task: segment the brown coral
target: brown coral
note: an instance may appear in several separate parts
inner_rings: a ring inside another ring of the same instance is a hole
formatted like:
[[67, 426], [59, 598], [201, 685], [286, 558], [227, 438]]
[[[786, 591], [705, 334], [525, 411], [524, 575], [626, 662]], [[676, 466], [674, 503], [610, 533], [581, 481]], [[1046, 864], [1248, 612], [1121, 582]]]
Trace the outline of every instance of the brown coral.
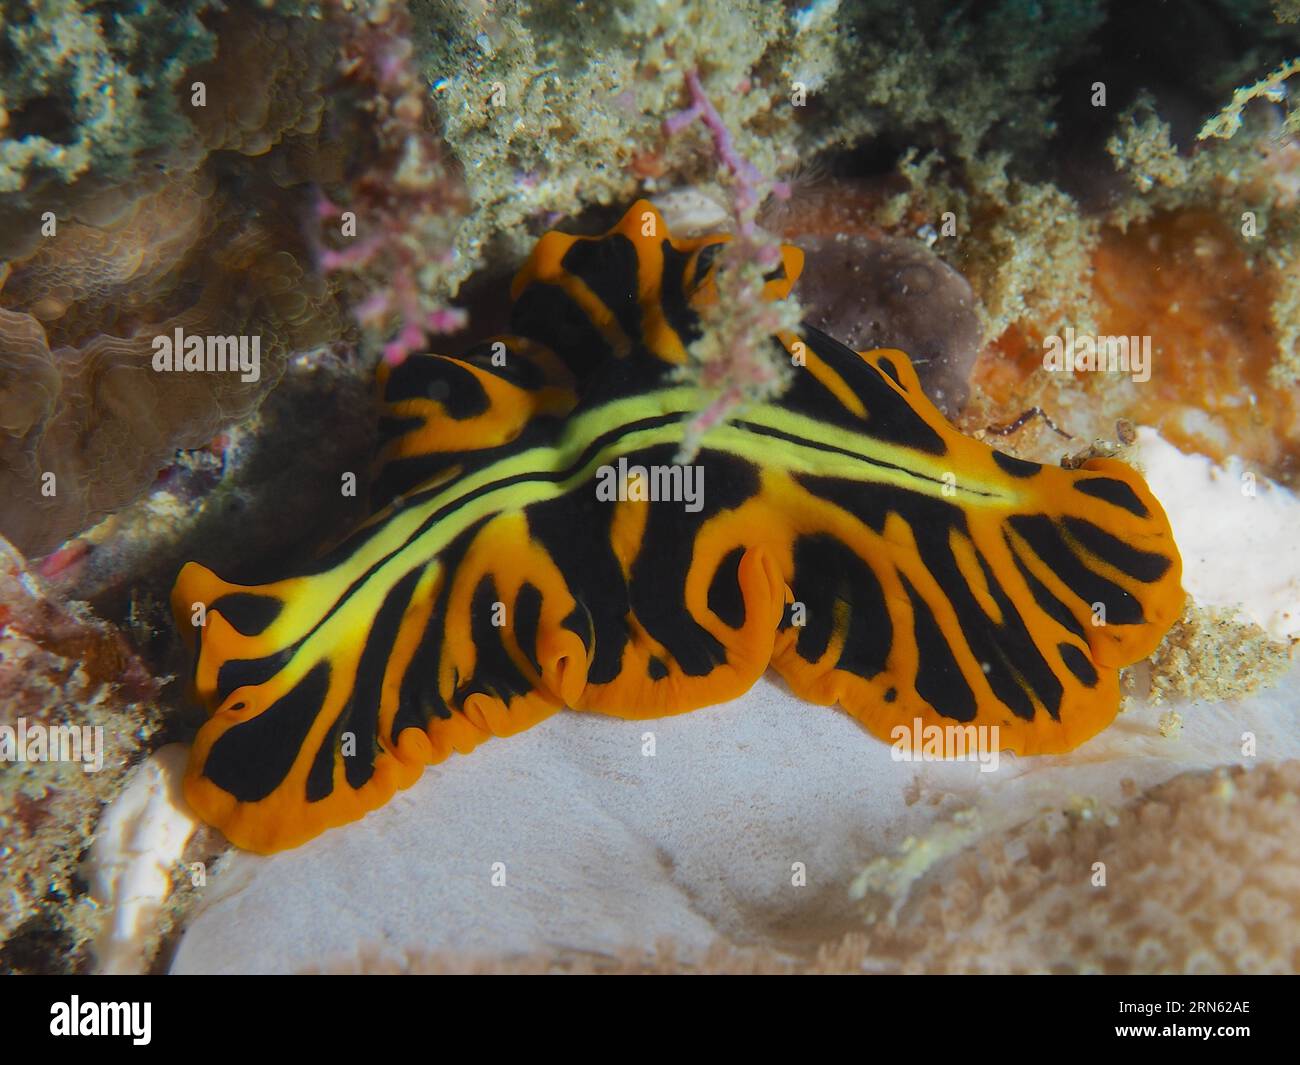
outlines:
[[[223, 425], [247, 415], [277, 379], [287, 355], [337, 335], [339, 319], [328, 288], [301, 264], [311, 260], [290, 212], [277, 212], [273, 197], [257, 212], [244, 211], [220, 192], [205, 200], [172, 187], [142, 206], [140, 212], [110, 231], [73, 226], [11, 275], [17, 304], [47, 316], [43, 326], [33, 313], [4, 312], [0, 319], [0, 407], [7, 436], [0, 440], [0, 484], [11, 503], [0, 517], [0, 528], [28, 555], [45, 554], [69, 535], [139, 494], [179, 448], [202, 446]], [[173, 335], [177, 327], [189, 335], [257, 335], [263, 360], [258, 381], [245, 381], [233, 373], [157, 373], [152, 367], [154, 337]], [[186, 221], [172, 230], [193, 236], [166, 243], [153, 240], [154, 218], [171, 218], [166, 206]]]
[[23, 258], [39, 245], [44, 212], [53, 212], [61, 221], [108, 222], [124, 207], [164, 182], [166, 168], [190, 169], [194, 164], [189, 132], [172, 87], [187, 66], [212, 56], [214, 37], [198, 16], [211, 6], [209, 0], [178, 0], [169, 4], [88, 5], [70, 0], [9, 0], [0, 19], [0, 211], [6, 223], [0, 229], [0, 259]]
[[[11, 503], [0, 516], [0, 529], [29, 556], [46, 553], [74, 532], [136, 497], [180, 448], [203, 446], [222, 425], [248, 415], [278, 378], [287, 355], [339, 337], [343, 324], [330, 287], [313, 272], [309, 182], [336, 179], [341, 172], [339, 149], [303, 147], [311, 142], [332, 140], [320, 132], [325, 86], [336, 78], [334, 37], [325, 26], [239, 7], [211, 16], [218, 55], [188, 71], [177, 87], [192, 125], [146, 193], [128, 192], [91, 221], [66, 218], [27, 255], [0, 268], [0, 429], [0, 488]], [[258, 336], [262, 360], [258, 381], [227, 373], [158, 373], [152, 368], [153, 340], [178, 328], [190, 335]], [[192, 106], [190, 84], [205, 84], [205, 106]]]
[[[295, 5], [234, 5], [202, 14], [217, 49], [170, 75], [182, 134], [147, 166], [135, 160], [132, 180], [114, 195], [77, 196], [78, 212], [70, 217], [60, 205], [71, 196], [47, 196], [58, 226], [0, 269], [0, 407], [0, 487], [14, 503], [0, 514], [0, 530], [28, 555], [49, 552], [67, 536], [138, 496], [179, 448], [201, 447], [219, 428], [247, 415], [273, 386], [290, 354], [351, 336], [338, 291], [344, 281], [322, 278], [316, 261], [348, 254], [318, 248], [319, 204], [335, 201], [355, 210], [363, 237], [381, 238], [383, 253], [351, 265], [372, 267], [355, 295], [392, 297], [372, 318], [391, 310], [404, 319], [404, 333], [457, 321], [442, 308], [450, 233], [466, 206], [461, 187], [442, 163], [439, 138], [425, 113], [427, 89], [410, 64], [409, 16], [397, 0], [358, 6], [338, 0], [309, 17], [294, 15]], [[180, 328], [190, 335], [259, 337], [263, 365], [257, 382], [227, 373], [159, 373], [152, 370], [153, 340]], [[97, 175], [80, 168], [76, 181], [92, 184]]]
[[[1050, 826], [1035, 822], [985, 840], [935, 869], [915, 886], [898, 913], [870, 935], [870, 955], [912, 972], [1296, 972], [1300, 965], [1300, 824], [1295, 815], [1300, 782], [1300, 761], [1256, 768], [1187, 773], [1155, 789], [1111, 817], [1067, 818]], [[1105, 883], [1097, 886], [1097, 863], [1104, 863]]]
[[230, 150], [249, 156], [261, 156], [292, 134], [310, 134], [318, 130], [326, 104], [321, 90], [331, 79], [333, 51], [320, 47], [320, 31], [299, 20], [264, 16], [248, 10], [231, 9], [213, 22], [220, 42], [217, 56], [188, 70], [181, 93], [188, 96], [195, 82], [204, 84], [205, 106], [190, 108], [193, 124], [206, 150]]
[[56, 346], [76, 345], [100, 333], [128, 333], [143, 313], [159, 316], [181, 279], [177, 270], [199, 241], [210, 235], [213, 220], [207, 204], [212, 189], [201, 189], [197, 181], [174, 181], [134, 201], [115, 220], [99, 226], [74, 221], [63, 224], [53, 238], [43, 241], [31, 256], [15, 264], [2, 288], [4, 302], [11, 310], [26, 312], [43, 324], [50, 343]]
[[[1124, 231], [1105, 227], [1093, 257], [1092, 293], [1099, 335], [1151, 337], [1150, 381], [1139, 382], [1127, 374], [1103, 373], [1053, 374], [1042, 371], [1044, 330], [1022, 325], [1005, 332], [976, 369], [978, 381], [991, 400], [1007, 410], [1042, 405], [1084, 438], [1103, 431], [1121, 417], [1152, 426], [1183, 449], [1203, 453], [1221, 461], [1232, 455], [1260, 464], [1270, 475], [1290, 482], [1300, 460], [1300, 396], [1294, 388], [1278, 387], [1271, 376], [1279, 348], [1273, 309], [1279, 274], [1261, 258], [1253, 262], [1221, 219], [1202, 209], [1163, 212]], [[1063, 411], [1062, 382], [1072, 385], [1068, 411]]]

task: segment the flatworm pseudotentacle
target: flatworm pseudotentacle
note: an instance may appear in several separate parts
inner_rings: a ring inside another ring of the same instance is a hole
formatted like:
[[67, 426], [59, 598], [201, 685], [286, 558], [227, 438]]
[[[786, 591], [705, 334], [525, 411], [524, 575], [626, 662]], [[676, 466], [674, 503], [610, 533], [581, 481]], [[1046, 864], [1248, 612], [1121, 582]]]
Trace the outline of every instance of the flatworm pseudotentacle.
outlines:
[[[293, 846], [377, 807], [416, 779], [426, 764], [529, 727], [564, 706], [639, 719], [681, 712], [740, 696], [771, 664], [803, 699], [842, 706], [881, 739], [898, 723], [998, 725], [1001, 749], [1027, 754], [1070, 750], [1112, 721], [1118, 705], [1118, 668], [1150, 654], [1181, 609], [1180, 560], [1161, 507], [1131, 467], [1102, 458], [1071, 471], [1012, 460], [957, 432], [926, 398], [906, 354], [892, 349], [858, 354], [812, 327], [773, 343], [805, 343], [804, 361], [785, 395], [708, 431], [696, 461], [706, 473], [701, 507], [596, 495], [601, 466], [669, 466], [689, 420], [709, 399], [673, 376], [700, 327], [696, 309], [717, 294], [711, 282], [719, 236], [674, 241], [663, 224], [642, 226], [650, 204], [638, 201], [610, 233], [594, 239], [547, 233], [514, 282], [513, 334], [456, 356], [422, 355], [383, 375], [385, 410], [376, 498], [387, 505], [339, 546], [289, 578], [256, 587], [233, 586], [193, 562], [182, 570], [172, 597], [179, 625], [198, 634], [193, 688], [213, 712], [195, 741], [185, 791], [194, 808], [238, 845], [265, 852]], [[800, 254], [790, 247], [766, 296], [784, 298], [800, 271]], [[193, 602], [207, 604], [207, 626], [188, 628]]]

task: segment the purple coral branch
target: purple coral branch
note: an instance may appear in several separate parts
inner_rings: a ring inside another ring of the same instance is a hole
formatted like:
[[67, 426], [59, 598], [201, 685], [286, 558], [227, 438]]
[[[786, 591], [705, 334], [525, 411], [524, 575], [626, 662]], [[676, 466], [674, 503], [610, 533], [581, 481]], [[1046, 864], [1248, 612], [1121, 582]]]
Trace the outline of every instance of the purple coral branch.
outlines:
[[[734, 281], [720, 295], [726, 316], [713, 327], [727, 331], [722, 354], [696, 366], [696, 380], [703, 388], [716, 390], [713, 400], [690, 421], [685, 445], [677, 460], [685, 462], [704, 433], [727, 418], [738, 406], [780, 388], [781, 375], [758, 338], [780, 330], [780, 317], [755, 299], [754, 282], [734, 273]], [[717, 157], [732, 178], [732, 207], [735, 235], [727, 254], [739, 259], [752, 261], [767, 271], [781, 262], [780, 242], [760, 229], [755, 220], [758, 208], [769, 193], [782, 201], [792, 193], [789, 184], [768, 179], [738, 148], [730, 129], [704, 90], [697, 70], [685, 74], [691, 105], [664, 121], [664, 134], [674, 137], [696, 121], [702, 122], [710, 134]]]
[[[449, 256], [445, 219], [464, 213], [464, 189], [441, 160], [440, 140], [426, 121], [427, 89], [413, 64], [412, 21], [406, 0], [378, 0], [360, 7], [343, 0], [330, 0], [326, 10], [341, 28], [342, 74], [348, 81], [364, 87], [378, 146], [366, 171], [350, 182], [345, 200], [365, 234], [345, 249], [322, 248], [317, 259], [322, 272], [350, 272], [361, 281], [364, 293], [353, 309], [354, 316], [364, 328], [377, 328], [388, 322], [395, 332], [383, 347], [383, 357], [394, 365], [427, 346], [431, 335], [463, 328], [466, 312], [445, 305], [424, 275], [431, 260], [446, 262]], [[344, 208], [322, 193], [315, 204], [320, 221], [337, 216]]]
[[322, 271], [329, 272], [365, 265], [375, 258], [384, 248], [385, 242], [383, 236], [375, 236], [340, 250], [326, 248], [321, 251], [319, 262]]
[[664, 121], [665, 134], [674, 136], [697, 120], [702, 121], [712, 137], [716, 154], [733, 178], [735, 187], [734, 210], [739, 235], [751, 241], [757, 234], [753, 213], [768, 192], [782, 200], [788, 199], [791, 191], [788, 183], [769, 181], [754, 164], [737, 150], [732, 133], [704, 90], [697, 69], [686, 73], [686, 83], [691, 95], [691, 103], [689, 107]]

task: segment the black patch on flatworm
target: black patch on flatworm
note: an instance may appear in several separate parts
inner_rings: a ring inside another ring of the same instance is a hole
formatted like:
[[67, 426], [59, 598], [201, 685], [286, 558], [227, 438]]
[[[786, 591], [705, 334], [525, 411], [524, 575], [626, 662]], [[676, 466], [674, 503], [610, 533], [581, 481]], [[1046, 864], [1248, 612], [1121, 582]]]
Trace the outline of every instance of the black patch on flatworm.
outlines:
[[309, 802], [324, 799], [332, 792], [335, 758], [343, 732], [351, 732], [355, 738], [354, 753], [344, 758], [345, 777], [351, 789], [359, 789], [372, 777], [378, 749], [376, 740], [383, 681], [402, 620], [422, 572], [422, 567], [416, 567], [389, 591], [373, 620], [359, 661], [348, 701], [319, 748], [308, 777], [306, 798]]
[[800, 537], [794, 544], [793, 553], [794, 570], [792, 591], [797, 601], [804, 605], [804, 624], [800, 627], [795, 650], [806, 662], [818, 662], [826, 653], [833, 633], [835, 596], [837, 592], [833, 576], [823, 569], [823, 551], [828, 543], [838, 543], [831, 536], [824, 534]]
[[563, 576], [577, 604], [563, 625], [580, 636], [591, 657], [587, 680], [594, 684], [608, 683], [618, 676], [628, 638], [625, 619], [629, 609], [626, 580], [610, 542], [610, 526], [615, 508], [596, 500], [594, 482], [588, 482], [563, 496], [531, 505], [525, 510], [530, 536], [544, 547]]
[[471, 600], [471, 638], [477, 652], [473, 675], [461, 682], [453, 698], [456, 705], [463, 706], [465, 699], [474, 694], [487, 694], [498, 698], [508, 705], [513, 698], [532, 690], [532, 684], [522, 675], [501, 639], [506, 627], [493, 625], [495, 606], [500, 600], [495, 581], [491, 574], [484, 574], [476, 587]]
[[579, 602], [570, 613], [562, 621], [560, 626], [580, 637], [585, 649], [590, 650], [593, 642], [593, 625], [590, 613], [583, 604]]
[[276, 675], [288, 662], [294, 651], [294, 647], [287, 647], [269, 656], [253, 659], [229, 659], [219, 667], [216, 682], [216, 698], [222, 702], [235, 690], [241, 687], [261, 685]]
[[361, 787], [373, 776], [375, 759], [379, 750], [377, 740], [383, 682], [402, 622], [416, 588], [423, 574], [424, 566], [417, 566], [391, 589], [375, 617], [359, 663], [351, 697], [340, 720], [345, 722], [342, 731], [352, 731], [356, 738], [356, 755], [344, 759], [345, 777], [353, 790]]
[[464, 420], [484, 414], [490, 408], [490, 401], [484, 388], [473, 372], [449, 359], [437, 356], [410, 358], [392, 371], [384, 393], [385, 401], [390, 403], [414, 399], [428, 399], [440, 404], [448, 416], [457, 420]]
[[665, 318], [670, 326], [676, 331], [683, 345], [688, 345], [700, 337], [698, 317], [688, 304], [684, 276], [690, 258], [689, 254], [677, 251], [666, 239], [661, 245], [664, 259], [661, 292], [661, 304]]
[[927, 702], [941, 715], [957, 721], [969, 722], [977, 715], [977, 705], [975, 697], [952, 651], [927, 603], [915, 590], [907, 579], [900, 574], [900, 579], [912, 605], [914, 617], [914, 635], [918, 649], [918, 667], [914, 686], [919, 696]]
[[1018, 570], [1025, 581], [1036, 604], [1049, 616], [1069, 631], [1086, 640], [1086, 633], [1083, 627], [1066, 605], [1058, 598], [1033, 574], [1016, 553], [1009, 537], [1004, 534], [1004, 539]]
[[[685, 676], [706, 676], [727, 659], [725, 647], [692, 617], [683, 598], [687, 575], [694, 559], [693, 546], [700, 527], [719, 512], [737, 507], [759, 491], [758, 471], [750, 462], [712, 451], [707, 454], [709, 485], [700, 512], [686, 511], [680, 503], [665, 501], [649, 504], [640, 548], [627, 581], [628, 602], [648, 634], [666, 650]], [[649, 468], [672, 465], [676, 445], [647, 448], [635, 455], [636, 462]]]
[[269, 796], [284, 780], [298, 757], [329, 690], [330, 668], [328, 662], [320, 662], [281, 698], [247, 721], [237, 724], [221, 735], [212, 746], [203, 767], [203, 775], [240, 802], [257, 802]]
[[1084, 548], [1103, 561], [1145, 583], [1152, 583], [1163, 577], [1173, 562], [1166, 556], [1136, 549], [1091, 522], [1078, 518], [1068, 517], [1063, 520], [1067, 530]]
[[1094, 687], [1098, 680], [1098, 674], [1091, 660], [1079, 648], [1072, 644], [1061, 642], [1058, 646], [1058, 650], [1065, 665], [1076, 678], [1087, 687]]
[[595, 367], [608, 363], [615, 354], [603, 335], [580, 306], [561, 287], [539, 282], [527, 286], [513, 306], [510, 319], [512, 331], [541, 343], [551, 349], [580, 381], [586, 378]]
[[635, 244], [620, 232], [597, 240], [577, 240], [561, 261], [562, 268], [580, 279], [611, 311], [629, 340], [635, 342], [641, 337], [641, 312], [638, 289], [639, 265]]
[[737, 546], [720, 561], [711, 582], [708, 593], [708, 607], [716, 616], [731, 628], [738, 629], [745, 623], [745, 605], [739, 582], [738, 569], [745, 549]]
[[537, 641], [542, 603], [542, 596], [540, 590], [530, 582], [526, 582], [520, 587], [515, 603], [515, 614], [513, 624], [513, 629], [517, 645], [540, 676], [541, 670], [537, 653]]
[[387, 415], [381, 415], [378, 420], [378, 443], [381, 445], [406, 434], [423, 428], [426, 423], [424, 417], [410, 416], [398, 418]]
[[1012, 529], [1021, 536], [1040, 559], [1086, 604], [1104, 604], [1108, 624], [1139, 624], [1145, 620], [1141, 603], [1126, 590], [1101, 576], [1086, 566], [1069, 547], [1050, 518], [1040, 515], [1015, 515], [1008, 520]]
[[[1002, 621], [988, 654], [981, 657], [981, 661], [988, 661], [991, 667], [987, 675], [995, 694], [1021, 718], [1032, 721], [1035, 710], [1028, 693], [1035, 693], [1053, 720], [1058, 720], [1064, 688], [1055, 672], [1042, 654], [1024, 622], [1016, 605], [1003, 587], [981, 551], [976, 550], [976, 558], [982, 570], [987, 587], [1002, 615]], [[974, 601], [968, 587], [962, 585], [961, 594], [973, 607]]]
[[887, 357], [882, 356], [877, 360], [877, 364], [880, 370], [884, 373], [901, 388], [903, 387], [900, 376], [896, 367], [892, 360]]
[[[947, 454], [947, 447], [939, 433], [925, 420], [904, 396], [890, 386], [884, 375], [851, 349], [807, 324], [803, 326], [804, 339], [813, 352], [835, 371], [861, 401], [867, 413], [864, 431], [876, 439], [933, 455]], [[853, 426], [862, 432], [863, 420], [849, 414], [825, 387], [800, 386], [801, 382], [815, 382], [812, 374], [798, 374], [795, 379], [795, 385], [782, 399], [781, 406]]]
[[838, 612], [845, 616], [843, 638], [835, 667], [864, 678], [870, 678], [883, 670], [892, 642], [893, 632], [880, 584], [871, 568], [854, 552], [830, 534], [820, 533], [801, 537], [794, 543], [792, 591], [798, 601], [805, 604], [805, 622], [796, 641], [796, 652], [808, 662], [822, 659], [829, 646]]
[[893, 629], [881, 586], [873, 570], [854, 552], [836, 540], [831, 539], [836, 549], [821, 564], [837, 569], [850, 605], [844, 638], [836, 667], [866, 679], [872, 677], [884, 670], [893, 639]]
[[[1060, 683], [1040, 653], [1017, 610], [984, 557], [976, 547], [974, 554], [989, 594], [1001, 618], [996, 623], [976, 597], [957, 563], [951, 544], [951, 531], [935, 523], [919, 521], [912, 526], [919, 554], [953, 610], [964, 641], [984, 670], [985, 680], [997, 698], [1018, 717], [1031, 721], [1035, 712], [1026, 685], [1036, 691], [1051, 713], [1058, 708], [1062, 690]], [[957, 527], [964, 529], [964, 518]]]
[[244, 593], [230, 593], [217, 599], [210, 604], [209, 611], [216, 611], [240, 633], [246, 636], [260, 635], [278, 616], [283, 607], [283, 602], [276, 597]]
[[[488, 411], [491, 405], [487, 392], [475, 374], [466, 368], [447, 361], [447, 369], [442, 373], [441, 382], [445, 384], [445, 388], [431, 392], [431, 397], [441, 404], [446, 413], [455, 420], [464, 420], [478, 416]], [[438, 382], [431, 382], [432, 389]]]
[[1138, 496], [1128, 484], [1116, 479], [1104, 477], [1095, 477], [1074, 482], [1074, 487], [1077, 491], [1120, 507], [1140, 518], [1149, 517], [1149, 511]]
[[[537, 391], [547, 383], [542, 368], [522, 351], [512, 350], [509, 341], [503, 337], [479, 343], [470, 348], [461, 360], [474, 363], [479, 368], [528, 391]], [[498, 355], [498, 345], [505, 348], [504, 357], [499, 365], [493, 361]]]
[[438, 671], [443, 635], [443, 617], [436, 607], [426, 623], [424, 632], [403, 676], [399, 692], [398, 709], [393, 721], [390, 737], [394, 743], [408, 727], [424, 731], [432, 719], [449, 720], [453, 714], [438, 689]]
[[1027, 478], [1033, 476], [1042, 469], [1041, 464], [1014, 457], [993, 448], [992, 452], [995, 463], [1005, 472], [1011, 476], [1018, 478]]
[[[440, 688], [440, 669], [448, 604], [454, 580], [442, 580], [423, 632], [414, 654], [403, 675], [399, 692], [398, 707], [391, 727], [390, 740], [396, 744], [404, 731], [410, 727], [425, 731], [434, 718], [445, 721], [453, 716]], [[439, 560], [447, 573], [454, 573], [483, 522], [479, 522], [463, 532], [440, 554]]]

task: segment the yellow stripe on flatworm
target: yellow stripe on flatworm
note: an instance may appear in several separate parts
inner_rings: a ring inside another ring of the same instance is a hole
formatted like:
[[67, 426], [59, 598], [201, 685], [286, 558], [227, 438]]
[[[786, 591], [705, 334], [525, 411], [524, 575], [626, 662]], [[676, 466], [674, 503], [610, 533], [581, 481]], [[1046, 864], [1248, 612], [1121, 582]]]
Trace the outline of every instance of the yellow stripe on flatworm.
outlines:
[[[757, 407], [744, 413], [742, 420], [783, 432], [809, 444], [755, 434], [736, 425], [720, 424], [705, 435], [704, 446], [732, 452], [772, 468], [872, 483], [889, 484], [920, 494], [949, 499], [966, 507], [1017, 508], [1029, 498], [1027, 489], [994, 468], [985, 468], [978, 477], [967, 474], [955, 481], [951, 476], [959, 459], [954, 455], [933, 455], [914, 448], [883, 442], [869, 435], [848, 432], [844, 428], [778, 408]], [[834, 451], [818, 449], [815, 443], [838, 449]]]
[[439, 357], [469, 372], [483, 388], [489, 404], [482, 414], [471, 418], [457, 419], [448, 416], [444, 404], [421, 396], [387, 403], [388, 414], [395, 419], [418, 418], [422, 424], [393, 439], [381, 452], [380, 462], [438, 452], [488, 448], [507, 443], [516, 438], [532, 417], [539, 413], [563, 412], [572, 406], [572, 393], [564, 388], [546, 387], [534, 391], [522, 388], [482, 367], [461, 359], [448, 356]]
[[646, 500], [627, 500], [615, 502], [609, 535], [611, 546], [625, 577], [630, 577], [632, 567], [639, 553], [648, 519], [650, 502]]
[[950, 529], [949, 545], [959, 570], [973, 596], [983, 611], [994, 623], [1001, 624], [1003, 620], [1001, 609], [993, 598], [983, 570], [979, 564], [973, 544], [970, 539], [957, 528]]
[[405, 611], [385, 667], [378, 718], [378, 733], [381, 743], [387, 747], [399, 705], [402, 682], [409, 666], [424, 636], [426, 627], [441, 586], [444, 575], [443, 565], [435, 560], [428, 565], [418, 581]]
[[780, 333], [779, 338], [793, 358], [799, 359], [810, 374], [832, 394], [839, 403], [856, 416], [865, 419], [868, 413], [862, 400], [847, 384], [839, 373], [829, 366], [824, 360], [814, 353], [806, 342], [797, 335], [789, 333]]

